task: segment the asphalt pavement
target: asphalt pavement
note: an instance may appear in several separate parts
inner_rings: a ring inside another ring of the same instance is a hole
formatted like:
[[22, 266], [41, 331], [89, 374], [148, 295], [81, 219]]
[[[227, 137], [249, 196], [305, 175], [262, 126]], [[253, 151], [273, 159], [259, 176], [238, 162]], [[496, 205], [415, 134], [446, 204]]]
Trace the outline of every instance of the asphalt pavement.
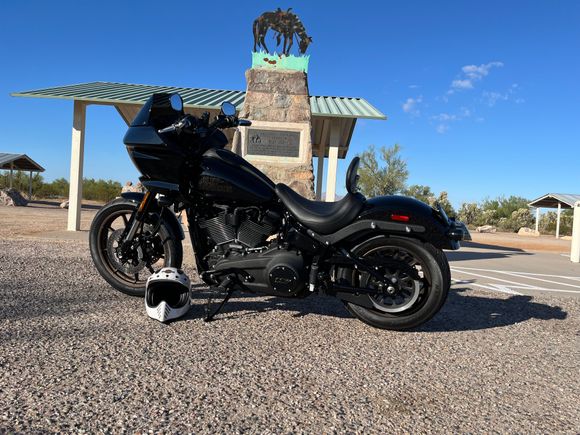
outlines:
[[461, 250], [446, 252], [450, 263], [453, 279], [456, 285], [466, 286], [475, 289], [483, 289], [495, 292], [518, 295], [550, 295], [564, 297], [580, 298], [580, 264], [571, 262], [568, 253], [538, 252], [525, 251], [520, 249], [487, 245], [479, 243], [466, 243]]

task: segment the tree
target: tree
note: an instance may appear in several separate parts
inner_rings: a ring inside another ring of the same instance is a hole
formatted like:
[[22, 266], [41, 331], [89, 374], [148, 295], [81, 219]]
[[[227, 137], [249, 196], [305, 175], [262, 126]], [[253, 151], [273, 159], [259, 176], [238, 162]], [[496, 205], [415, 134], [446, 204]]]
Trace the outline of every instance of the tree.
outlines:
[[430, 204], [436, 198], [430, 187], [425, 185], [411, 185], [405, 189], [404, 194], [405, 196], [409, 196], [417, 199], [425, 203]]
[[448, 198], [448, 194], [446, 191], [442, 191], [436, 199], [435, 197], [432, 205], [439, 204], [443, 209], [448, 216], [452, 217], [456, 215], [456, 213]]
[[495, 210], [497, 219], [506, 218], [511, 218], [513, 212], [520, 209], [525, 208], [527, 209], [529, 201], [525, 198], [520, 197], [516, 196], [511, 196], [508, 198], [503, 197], [505, 196], [501, 196], [495, 199], [487, 199], [483, 201], [482, 206], [483, 210]]
[[477, 203], [463, 203], [460, 208], [458, 214], [458, 219], [467, 225], [474, 225], [478, 224], [481, 219], [482, 214], [482, 210]]
[[513, 225], [512, 227], [514, 231], [518, 231], [521, 227], [526, 227], [530, 228], [534, 226], [535, 222], [535, 219], [531, 212], [529, 208], [525, 207], [514, 211], [512, 214], [511, 219]]
[[380, 158], [385, 165], [379, 166], [376, 155], [375, 148], [372, 144], [368, 150], [360, 154], [359, 185], [360, 190], [365, 196], [370, 197], [399, 193], [404, 190], [408, 176], [407, 163], [399, 156], [400, 146], [396, 144], [392, 147], [381, 147], [379, 151]]

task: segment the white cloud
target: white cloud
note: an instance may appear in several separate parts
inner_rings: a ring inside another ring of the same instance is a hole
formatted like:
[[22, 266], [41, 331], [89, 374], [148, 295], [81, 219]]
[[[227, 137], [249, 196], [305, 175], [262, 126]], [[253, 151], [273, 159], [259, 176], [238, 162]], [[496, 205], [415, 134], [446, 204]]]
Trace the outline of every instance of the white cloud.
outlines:
[[466, 118], [469, 118], [472, 114], [471, 110], [466, 107], [461, 106], [458, 113], [446, 113], [444, 112], [437, 115], [431, 116], [430, 119], [437, 122], [436, 129], [437, 133], [443, 134], [448, 131], [450, 127], [450, 123], [459, 121]]
[[432, 116], [431, 119], [442, 122], [448, 122], [457, 120], [457, 115], [454, 115], [446, 113], [440, 113], [440, 114]]
[[482, 95], [484, 99], [487, 103], [489, 107], [493, 107], [499, 101], [505, 101], [509, 98], [508, 93], [504, 94], [497, 92], [491, 91], [493, 92], [484, 91]]
[[413, 84], [412, 84], [408, 86], [408, 88], [413, 89], [419, 88], [419, 85]]
[[458, 79], [452, 81], [451, 87], [457, 89], [471, 89], [473, 88], [473, 84], [471, 80], [467, 79]]
[[402, 104], [402, 108], [404, 112], [410, 114], [410, 115], [415, 117], [420, 116], [420, 111], [417, 107], [422, 103], [423, 99], [422, 95], [416, 98], [409, 98]]
[[504, 92], [492, 91], [485, 91], [482, 93], [483, 101], [490, 107], [495, 106], [497, 102], [504, 101], [513, 100], [516, 104], [520, 104], [525, 102], [524, 98], [519, 97], [515, 97], [519, 87], [518, 83], [514, 83]]
[[503, 67], [503, 63], [498, 61], [494, 61], [486, 64], [476, 65], [466, 65], [462, 67], [461, 72], [458, 78], [452, 81], [451, 88], [448, 92], [448, 94], [452, 94], [456, 90], [473, 89], [474, 83], [481, 80], [488, 75], [491, 69], [494, 68]]

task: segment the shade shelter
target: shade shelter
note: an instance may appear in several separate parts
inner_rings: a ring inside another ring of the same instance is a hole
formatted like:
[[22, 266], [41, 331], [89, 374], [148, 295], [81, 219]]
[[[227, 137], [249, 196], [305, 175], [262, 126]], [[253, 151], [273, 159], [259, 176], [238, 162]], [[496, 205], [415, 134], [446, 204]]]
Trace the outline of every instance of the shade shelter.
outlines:
[[580, 194], [571, 194], [549, 193], [530, 202], [528, 206], [536, 208], [536, 223], [535, 230], [539, 231], [539, 226], [540, 208], [553, 208], [557, 210], [556, 238], [559, 238], [560, 232], [561, 210], [564, 209], [572, 209], [576, 202], [580, 201]]
[[[71, 155], [68, 230], [78, 230], [80, 226], [80, 209], [82, 194], [82, 184], [86, 107], [92, 104], [113, 106], [128, 125], [145, 102], [153, 93], [164, 92], [171, 93], [178, 92], [183, 97], [185, 112], [198, 116], [206, 110], [213, 116], [219, 112], [222, 102], [229, 101], [236, 105], [238, 112], [243, 108], [245, 92], [237, 91], [130, 84], [103, 82], [94, 82], [12, 93], [11, 96], [66, 99], [74, 101]], [[312, 139], [313, 155], [318, 158], [316, 193], [318, 199], [322, 198], [322, 181], [324, 169], [324, 160], [328, 159], [326, 194], [326, 200], [334, 200], [336, 188], [337, 159], [346, 157], [357, 119], [386, 119], [386, 116], [362, 98], [322, 96], [309, 96], [312, 115]]]
[[45, 169], [25, 154], [0, 153], [0, 170], [10, 170], [9, 179], [9, 188], [13, 187], [13, 170], [29, 171], [29, 183], [28, 196], [30, 201], [32, 194], [32, 176], [33, 172], [44, 172]]

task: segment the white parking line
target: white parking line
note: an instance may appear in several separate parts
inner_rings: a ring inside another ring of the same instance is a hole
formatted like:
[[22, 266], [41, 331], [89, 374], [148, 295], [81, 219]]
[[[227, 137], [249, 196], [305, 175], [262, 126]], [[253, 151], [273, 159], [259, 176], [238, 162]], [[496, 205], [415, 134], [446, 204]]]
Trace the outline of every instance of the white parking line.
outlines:
[[484, 269], [480, 269], [460, 267], [453, 267], [459, 270], [465, 269], [470, 270], [478, 270], [495, 273], [518, 277], [519, 278], [523, 278], [561, 285], [580, 289], [580, 285], [577, 285], [550, 280], [545, 279], [536, 277], [537, 276], [545, 276], [561, 278], [565, 279], [567, 278], [575, 280], [579, 278], [575, 277], [570, 277], [554, 275], [539, 274], [535, 274], [523, 272], [515, 272], [496, 270]]
[[509, 288], [509, 287], [496, 284], [482, 285], [484, 284], [471, 283], [470, 285], [483, 288], [489, 290], [496, 291], [509, 294], [516, 295], [522, 295], [522, 293], [517, 292]]
[[539, 276], [548, 277], [561, 278], [575, 280], [580, 280], [580, 276], [566, 276], [562, 275], [544, 274], [532, 273], [528, 272], [512, 271], [503, 271], [491, 269], [474, 268], [470, 267], [458, 266], [452, 266], [456, 269], [461, 269], [478, 271], [491, 272], [504, 273], [508, 273], [524, 275]]
[[[450, 271], [458, 273], [470, 275], [495, 281], [503, 282], [511, 285], [509, 286], [492, 283], [486, 285], [475, 283], [468, 284], [471, 285], [486, 288], [490, 290], [500, 291], [505, 293], [515, 291], [511, 289], [516, 289], [532, 291], [555, 292], [580, 294], [580, 290], [569, 290], [546, 288], [522, 283], [486, 275], [479, 274], [460, 269], [468, 269], [466, 268], [461, 268], [452, 267]], [[489, 272], [501, 273], [503, 271], [484, 269], [468, 268], [471, 270], [481, 270]], [[522, 278], [530, 278], [527, 276], [519, 276]], [[563, 284], [565, 283], [554, 282], [557, 284]], [[512, 273], [512, 275], [518, 276]], [[571, 287], [577, 287], [576, 285]]]

